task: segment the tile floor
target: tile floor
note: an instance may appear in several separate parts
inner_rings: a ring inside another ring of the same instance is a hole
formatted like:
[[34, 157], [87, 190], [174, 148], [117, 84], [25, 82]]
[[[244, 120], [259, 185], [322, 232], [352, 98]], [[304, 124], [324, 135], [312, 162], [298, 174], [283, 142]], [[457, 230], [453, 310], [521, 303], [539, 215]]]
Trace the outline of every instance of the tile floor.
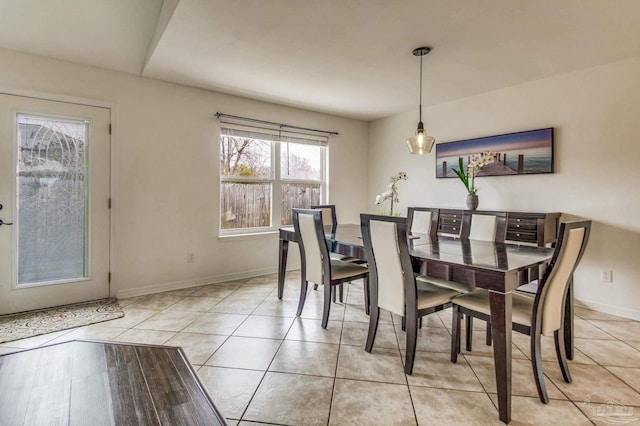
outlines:
[[[299, 291], [299, 272], [288, 273], [283, 301], [277, 299], [276, 276], [272, 275], [121, 300], [126, 317], [104, 323], [1, 344], [0, 354], [76, 338], [84, 338], [181, 346], [216, 402], [232, 425], [441, 425], [482, 425], [499, 424], [496, 406], [495, 385], [491, 348], [484, 345], [484, 323], [475, 320], [473, 352], [464, 352], [455, 365], [449, 361], [451, 315], [449, 310], [428, 316], [419, 334], [418, 349], [413, 376], [403, 374], [404, 336], [397, 318], [386, 312], [382, 317], [373, 352], [364, 352], [368, 318], [364, 313], [362, 284], [357, 282], [345, 288], [345, 303], [332, 304], [329, 328], [321, 329], [322, 292], [310, 290], [301, 318], [295, 316]], [[570, 366], [573, 383], [565, 383], [556, 362], [552, 339], [545, 338], [543, 352], [545, 377], [551, 401], [547, 406], [539, 403], [528, 357], [528, 337], [514, 332], [512, 424], [613, 425], [602, 411], [607, 402], [620, 405], [630, 416], [617, 416], [618, 424], [640, 424], [640, 323], [578, 307], [576, 311], [576, 355]]]

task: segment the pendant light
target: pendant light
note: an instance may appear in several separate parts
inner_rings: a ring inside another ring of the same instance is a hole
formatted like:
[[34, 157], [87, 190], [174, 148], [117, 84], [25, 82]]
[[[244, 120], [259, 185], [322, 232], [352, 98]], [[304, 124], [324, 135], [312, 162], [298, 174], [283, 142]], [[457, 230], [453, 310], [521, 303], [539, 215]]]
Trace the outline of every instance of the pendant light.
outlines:
[[435, 142], [435, 138], [427, 135], [421, 117], [422, 107], [421, 103], [422, 99], [422, 57], [430, 52], [432, 48], [426, 47], [420, 47], [413, 50], [413, 56], [420, 56], [420, 96], [419, 119], [417, 130], [415, 135], [406, 140], [409, 149], [412, 154], [425, 154], [431, 152], [432, 149]]

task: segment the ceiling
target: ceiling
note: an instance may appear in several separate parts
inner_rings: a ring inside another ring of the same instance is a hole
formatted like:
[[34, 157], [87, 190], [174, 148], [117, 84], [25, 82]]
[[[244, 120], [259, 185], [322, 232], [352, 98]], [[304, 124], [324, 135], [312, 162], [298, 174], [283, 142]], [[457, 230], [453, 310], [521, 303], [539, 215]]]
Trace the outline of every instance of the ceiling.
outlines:
[[0, 0], [0, 47], [6, 48], [301, 108], [371, 121], [416, 107], [417, 114], [420, 60], [411, 53], [415, 47], [430, 46], [434, 50], [424, 58], [423, 105], [432, 105], [559, 74], [640, 55], [640, 0], [361, 0], [23, 0]]

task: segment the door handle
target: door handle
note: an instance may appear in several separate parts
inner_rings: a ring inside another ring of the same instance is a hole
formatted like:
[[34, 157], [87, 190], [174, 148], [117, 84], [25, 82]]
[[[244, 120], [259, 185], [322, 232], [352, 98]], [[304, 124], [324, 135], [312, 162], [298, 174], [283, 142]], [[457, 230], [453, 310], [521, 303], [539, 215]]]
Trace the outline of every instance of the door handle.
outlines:
[[8, 222], [4, 222], [1, 218], [0, 220], [0, 226], [5, 225], [13, 225], [13, 223]]

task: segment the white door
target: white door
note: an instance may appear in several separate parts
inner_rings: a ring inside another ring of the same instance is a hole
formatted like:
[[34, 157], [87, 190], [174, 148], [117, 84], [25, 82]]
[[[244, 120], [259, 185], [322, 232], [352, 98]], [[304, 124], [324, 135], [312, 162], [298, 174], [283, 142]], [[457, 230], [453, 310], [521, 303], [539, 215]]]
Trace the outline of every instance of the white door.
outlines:
[[110, 109], [34, 98], [0, 94], [0, 221], [0, 314], [4, 314], [105, 298], [109, 296], [109, 275]]

